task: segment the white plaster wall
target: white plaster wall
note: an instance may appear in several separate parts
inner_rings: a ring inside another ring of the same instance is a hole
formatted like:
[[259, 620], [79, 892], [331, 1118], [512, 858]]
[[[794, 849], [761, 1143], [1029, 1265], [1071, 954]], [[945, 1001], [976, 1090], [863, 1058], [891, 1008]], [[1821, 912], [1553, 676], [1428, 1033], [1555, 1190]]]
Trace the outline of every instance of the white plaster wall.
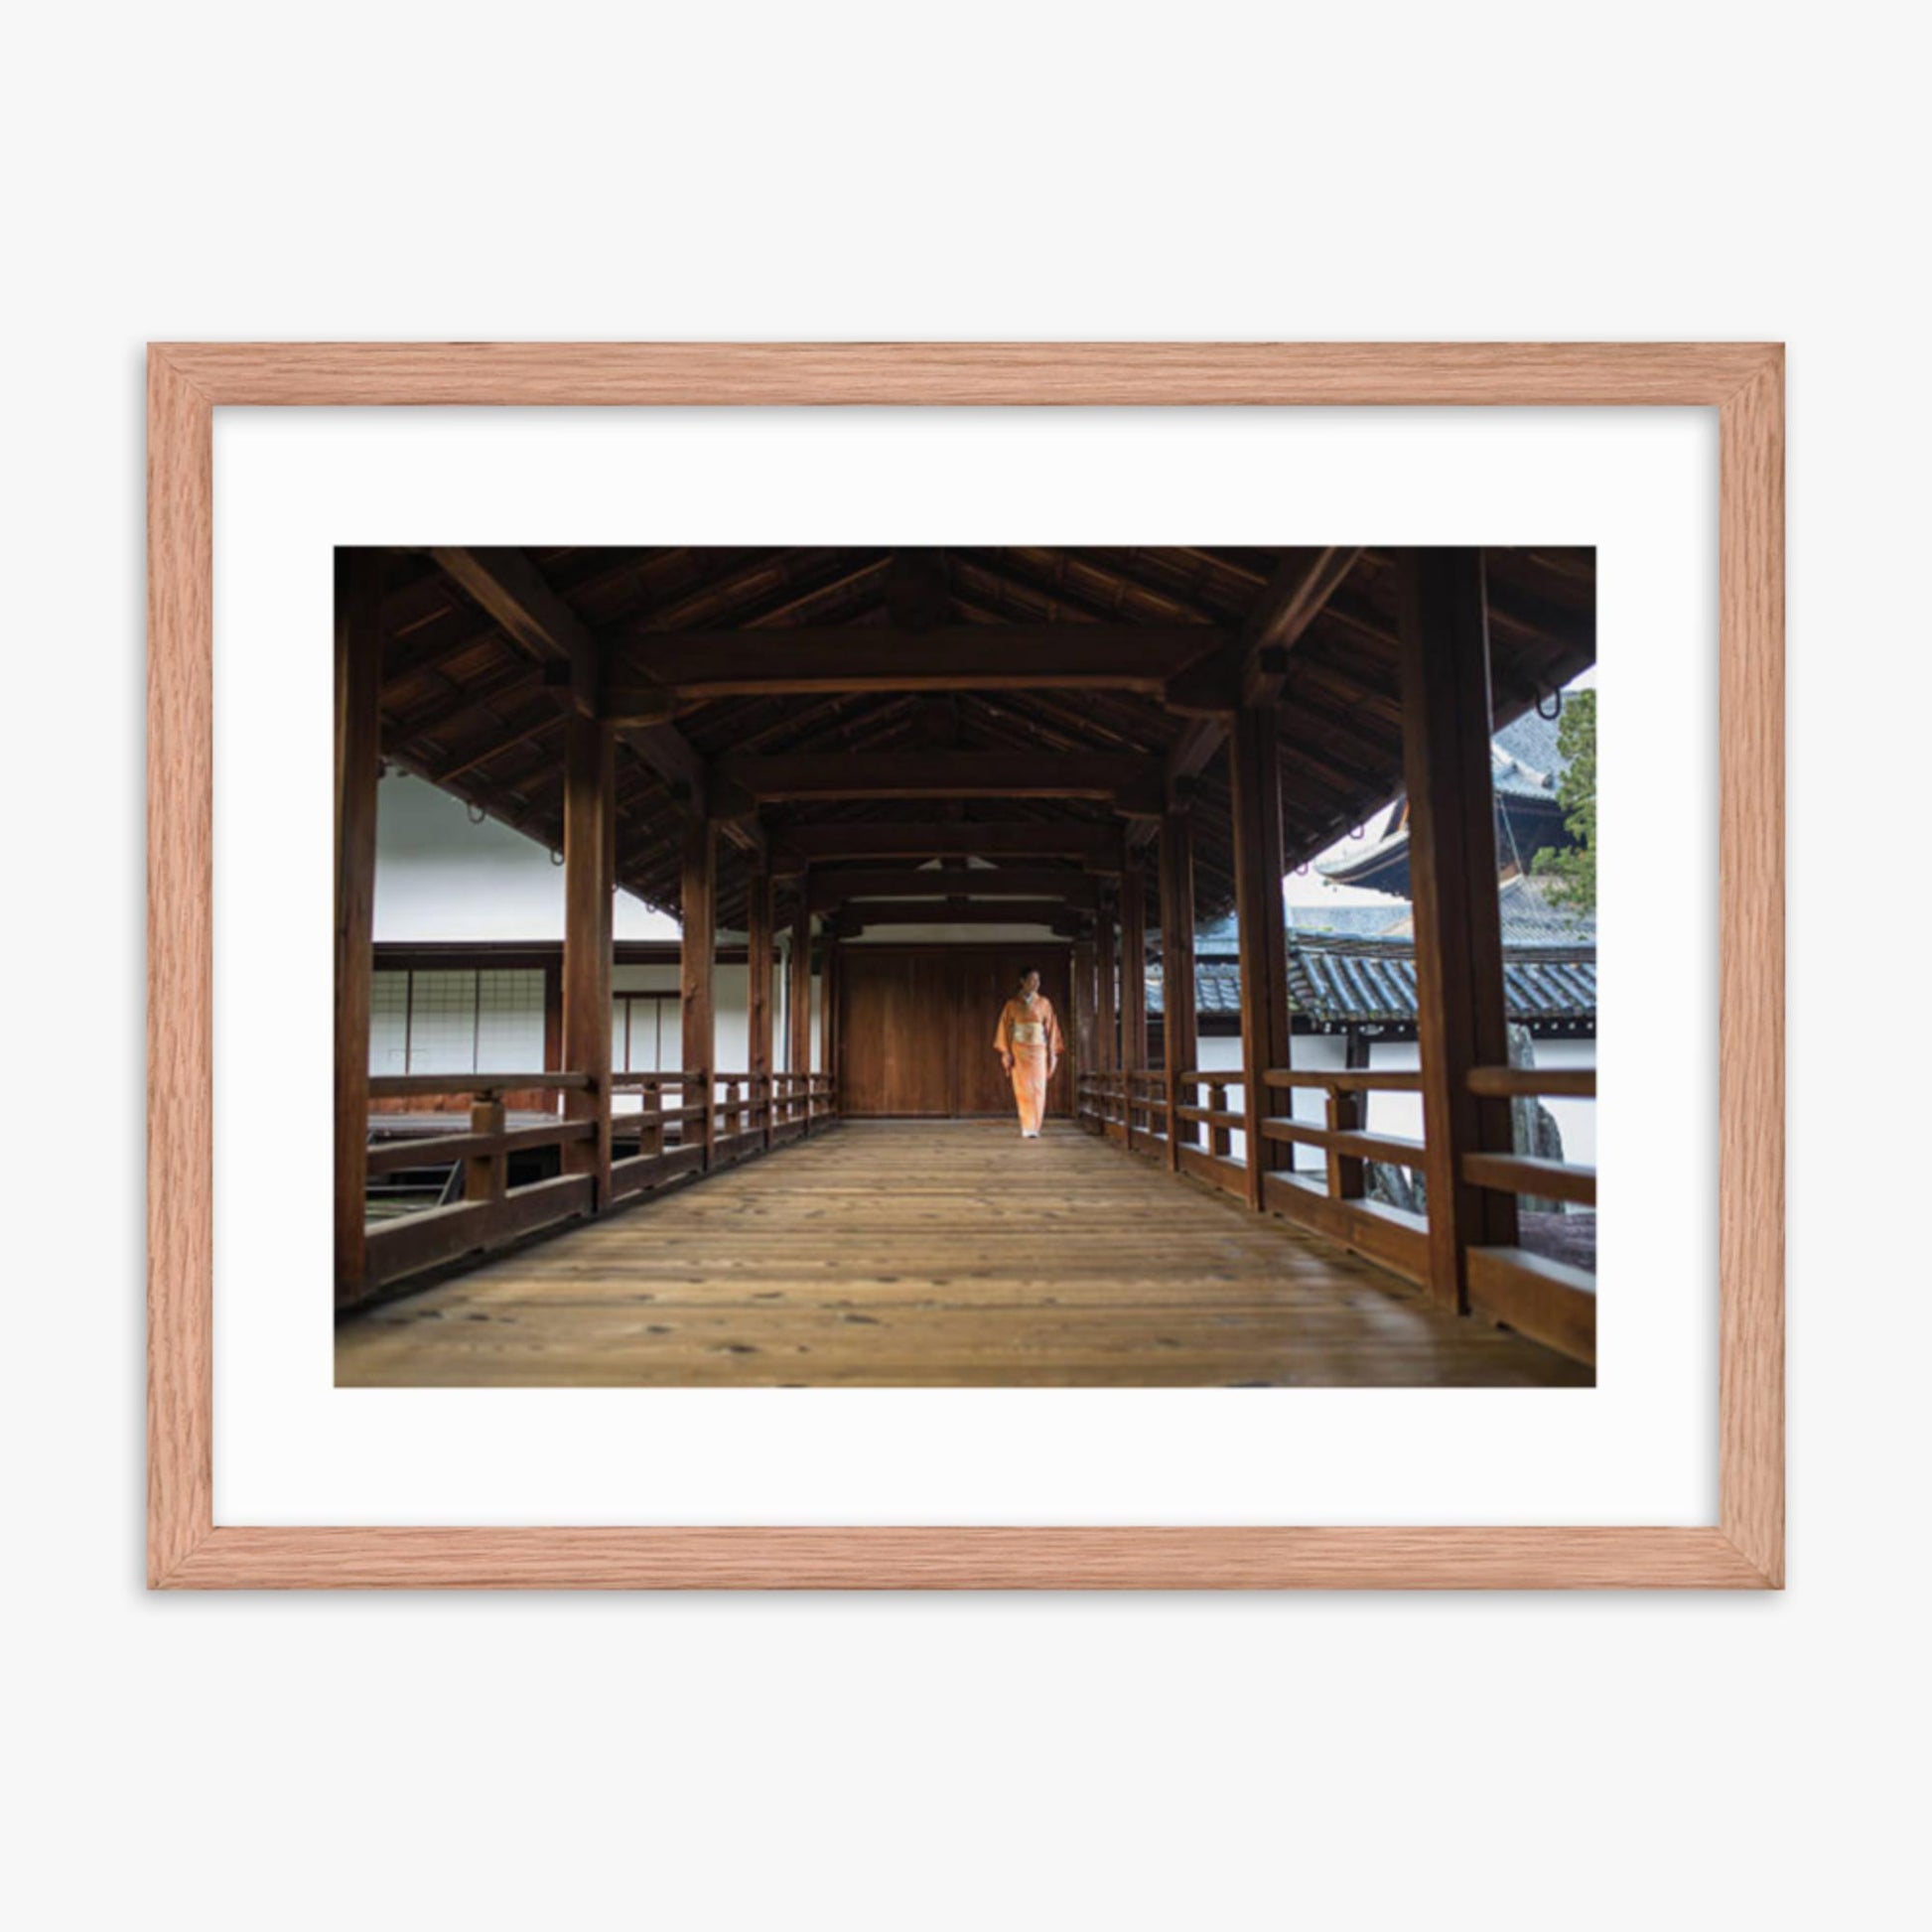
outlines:
[[[564, 874], [543, 847], [509, 827], [488, 817], [473, 825], [462, 801], [407, 773], [391, 771], [378, 786], [377, 853], [373, 935], [376, 941], [559, 940], [564, 930]], [[678, 922], [624, 892], [617, 894], [614, 931], [620, 939], [677, 938]]]

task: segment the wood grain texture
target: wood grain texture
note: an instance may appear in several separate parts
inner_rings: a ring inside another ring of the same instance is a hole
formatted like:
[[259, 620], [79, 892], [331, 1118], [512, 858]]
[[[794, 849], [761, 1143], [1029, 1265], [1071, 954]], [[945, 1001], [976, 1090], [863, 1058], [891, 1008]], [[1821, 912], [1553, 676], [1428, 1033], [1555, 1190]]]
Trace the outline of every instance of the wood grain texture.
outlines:
[[1781, 351], [1721, 411], [1720, 1200], [1720, 1484], [1722, 1529], [1775, 1586], [1783, 1582], [1784, 1510], [1784, 495], [1783, 368]]
[[1721, 405], [1752, 379], [1775, 351], [1745, 344], [234, 344], [159, 345], [170, 365], [216, 404], [259, 406], [718, 406], [722, 405], [1128, 406]]
[[223, 1528], [213, 1531], [166, 1580], [179, 1588], [1056, 1589], [1488, 1589], [1763, 1588], [1765, 1577], [1714, 1528], [1613, 1528], [934, 1527], [865, 1528]]
[[163, 355], [150, 354], [148, 404], [149, 560], [148, 905], [149, 1035], [148, 1235], [148, 1576], [154, 1585], [174, 1574], [211, 1526], [212, 1118], [211, 1113], [212, 417], [207, 398]]
[[[1767, 345], [176, 345], [150, 350], [150, 737], [149, 1582], [169, 1587], [1762, 1587], [1783, 1583], [1782, 764], [1782, 349]], [[213, 1525], [211, 1498], [211, 1188], [210, 1023], [211, 409], [215, 404], [284, 406], [563, 405], [1492, 405], [1720, 407], [1722, 427], [1723, 928], [1721, 1525], [1703, 1528], [1367, 1528], [257, 1529]]]
[[[1020, 1139], [1010, 1092], [991, 1082], [1002, 1120], [856, 1122], [615, 1218], [499, 1258], [338, 1327], [338, 1387], [1584, 1387], [1591, 1378], [1573, 1362], [1488, 1324], [1459, 1319], [1336, 1246], [1168, 1173], [1159, 1159], [1129, 1159], [1124, 1147], [1052, 1121], [1038, 1142]], [[989, 972], [988, 987], [1003, 998], [1011, 982]], [[988, 1039], [971, 1058], [998, 1065]]]

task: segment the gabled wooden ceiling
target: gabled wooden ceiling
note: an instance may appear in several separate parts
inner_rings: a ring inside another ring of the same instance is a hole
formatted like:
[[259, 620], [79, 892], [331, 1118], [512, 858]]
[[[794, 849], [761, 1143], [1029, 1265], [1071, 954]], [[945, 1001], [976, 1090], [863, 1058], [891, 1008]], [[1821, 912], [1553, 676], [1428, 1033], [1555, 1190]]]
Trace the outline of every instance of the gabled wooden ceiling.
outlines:
[[[1199, 913], [1222, 915], [1233, 901], [1228, 787], [1217, 723], [1191, 685], [1226, 661], [1219, 648], [1194, 656], [1189, 637], [1239, 642], [1281, 627], [1283, 597], [1302, 593], [1290, 647], [1267, 666], [1281, 705], [1286, 851], [1291, 866], [1311, 858], [1401, 790], [1402, 753], [1396, 643], [1397, 552], [1173, 547], [960, 547], [919, 553], [868, 548], [537, 548], [510, 556], [516, 604], [541, 606], [594, 642], [611, 703], [621, 679], [660, 680], [659, 711], [619, 733], [619, 881], [652, 905], [678, 911], [683, 817], [689, 792], [799, 755], [905, 755], [931, 767], [964, 754], [1133, 758], [1192, 795]], [[466, 565], [479, 552], [395, 553], [384, 608], [383, 756], [552, 848], [561, 841], [565, 655]], [[1035, 626], [1101, 627], [1066, 659], [1146, 662], [1128, 688], [747, 689], [739, 659], [789, 666], [794, 652], [854, 664], [983, 626], [1014, 626], [1010, 656], [1052, 655]], [[1486, 553], [1496, 723], [1501, 725], [1594, 661], [1594, 551], [1496, 548]], [[720, 920], [742, 927], [755, 845], [779, 849], [794, 828], [869, 825], [1090, 825], [1098, 838], [1126, 830], [1130, 864], [1152, 863], [1151, 822], [1119, 817], [1110, 798], [1003, 796], [961, 798], [766, 798], [721, 848]], [[1016, 855], [1013, 864], [1080, 876], [1077, 858]], [[716, 633], [748, 633], [756, 652]]]

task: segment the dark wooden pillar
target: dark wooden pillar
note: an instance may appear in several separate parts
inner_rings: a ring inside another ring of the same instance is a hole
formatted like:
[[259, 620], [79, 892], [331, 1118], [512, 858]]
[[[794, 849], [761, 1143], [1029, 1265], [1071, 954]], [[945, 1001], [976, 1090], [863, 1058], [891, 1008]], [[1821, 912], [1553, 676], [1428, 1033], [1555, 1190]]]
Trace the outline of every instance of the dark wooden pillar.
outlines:
[[769, 1150], [773, 1123], [772, 1092], [772, 891], [769, 871], [761, 864], [753, 869], [749, 890], [748, 934], [748, 1066], [753, 1106], [761, 1109], [760, 1145]]
[[553, 1072], [564, 1071], [562, 1014], [562, 968], [560, 958], [544, 965], [544, 1051], [543, 1070]]
[[1164, 1062], [1168, 1077], [1170, 1167], [1177, 1169], [1179, 1146], [1198, 1142], [1196, 1124], [1178, 1120], [1176, 1109], [1187, 1102], [1176, 1076], [1196, 1069], [1198, 1054], [1197, 1016], [1194, 965], [1194, 890], [1192, 824], [1186, 812], [1171, 812], [1162, 819], [1159, 847], [1162, 950]]
[[1102, 892], [1095, 933], [1095, 1067], [1098, 1072], [1113, 1072], [1119, 1065], [1118, 996], [1116, 962], [1115, 910], [1110, 894]]
[[1083, 938], [1073, 945], [1071, 956], [1071, 1044], [1076, 1121], [1082, 1117], [1082, 1104], [1079, 1094], [1079, 1082], [1096, 1069], [1095, 985], [1095, 945], [1091, 938]]
[[382, 645], [379, 611], [383, 581], [379, 554], [338, 549], [335, 559], [335, 1300], [342, 1307], [361, 1300], [366, 1287], [366, 1161], [369, 1101], [369, 1046]]
[[1267, 1070], [1290, 1065], [1290, 1033], [1283, 883], [1284, 874], [1278, 713], [1273, 704], [1239, 711], [1229, 744], [1240, 968], [1240, 1004], [1244, 1078], [1243, 1113], [1249, 1205], [1259, 1209], [1264, 1201], [1264, 1173], [1285, 1164], [1282, 1145], [1263, 1139], [1260, 1122], [1271, 1112], [1271, 1097], [1263, 1077]]
[[1476, 549], [1427, 549], [1406, 555], [1402, 572], [1400, 621], [1405, 757], [1426, 1154], [1431, 1294], [1458, 1311], [1467, 1308], [1466, 1253], [1470, 1244], [1515, 1242], [1514, 1199], [1471, 1186], [1461, 1177], [1464, 1155], [1509, 1147], [1509, 1101], [1479, 1101], [1467, 1088], [1472, 1066], [1508, 1063], [1490, 751], [1492, 731], [1482, 554]]
[[832, 1083], [831, 1110], [835, 1115], [839, 1110], [838, 1076], [841, 1039], [839, 1003], [842, 964], [841, 947], [835, 935], [825, 941], [821, 993], [821, 1048], [822, 1070]]
[[566, 1118], [596, 1123], [595, 1139], [565, 1147], [565, 1172], [592, 1175], [598, 1212], [611, 1204], [613, 904], [615, 890], [615, 744], [611, 726], [573, 713], [566, 722], [564, 826], [565, 925], [562, 971], [562, 1035], [565, 1070], [590, 1075], [590, 1090], [566, 1094]]
[[788, 1069], [799, 1074], [811, 1071], [811, 931], [808, 894], [802, 877], [791, 929], [788, 969]]
[[1122, 1055], [1124, 1067], [1143, 1072], [1148, 1066], [1148, 1032], [1146, 990], [1147, 931], [1145, 874], [1140, 865], [1133, 862], [1123, 876], [1121, 901], [1121, 950], [1120, 965]]
[[710, 1169], [715, 1151], [716, 1110], [714, 1106], [715, 1031], [716, 827], [708, 817], [695, 812], [686, 819], [683, 851], [680, 991], [682, 1026], [681, 1068], [688, 1077], [682, 1089], [683, 1105], [702, 1105], [705, 1113], [699, 1126], [704, 1149], [703, 1166]]

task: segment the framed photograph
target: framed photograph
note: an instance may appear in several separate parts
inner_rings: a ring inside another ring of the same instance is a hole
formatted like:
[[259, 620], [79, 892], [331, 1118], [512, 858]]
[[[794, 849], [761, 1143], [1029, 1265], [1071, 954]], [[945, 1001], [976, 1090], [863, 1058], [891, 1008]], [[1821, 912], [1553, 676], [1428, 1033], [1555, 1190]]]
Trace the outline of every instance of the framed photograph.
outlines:
[[150, 349], [150, 1583], [154, 1587], [1782, 1587], [1783, 1578], [1783, 352], [1772, 345], [192, 345]]

